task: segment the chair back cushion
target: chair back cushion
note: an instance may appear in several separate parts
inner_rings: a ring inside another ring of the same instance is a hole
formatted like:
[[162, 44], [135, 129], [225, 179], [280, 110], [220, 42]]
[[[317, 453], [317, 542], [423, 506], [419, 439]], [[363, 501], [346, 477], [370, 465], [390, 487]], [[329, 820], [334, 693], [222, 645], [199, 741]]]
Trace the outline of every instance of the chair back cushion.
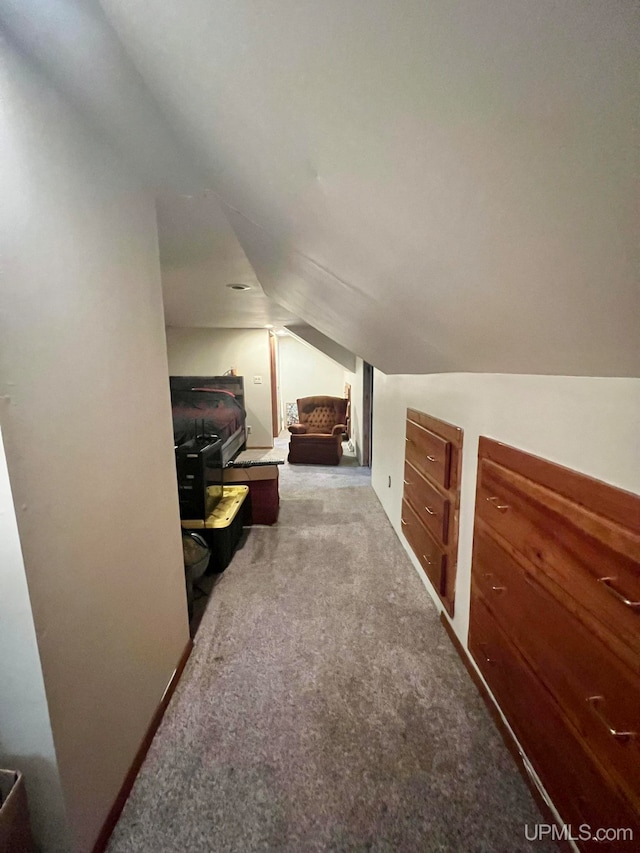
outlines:
[[345, 424], [347, 403], [346, 399], [328, 396], [315, 396], [298, 399], [299, 422], [307, 426], [308, 432], [326, 434], [331, 434], [334, 426], [338, 424]]

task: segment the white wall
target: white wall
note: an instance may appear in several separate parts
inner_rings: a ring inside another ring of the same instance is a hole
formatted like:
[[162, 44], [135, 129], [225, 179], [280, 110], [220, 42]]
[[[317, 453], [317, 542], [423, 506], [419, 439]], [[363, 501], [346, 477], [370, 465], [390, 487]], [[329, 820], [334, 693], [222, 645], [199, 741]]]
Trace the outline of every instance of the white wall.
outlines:
[[466, 646], [470, 590], [470, 575], [478, 440], [479, 434], [488, 436], [630, 491], [640, 493], [640, 379], [454, 374], [426, 376], [386, 375], [376, 370], [374, 384], [373, 469], [372, 483], [395, 529], [417, 568], [418, 564], [401, 533], [400, 517], [403, 486], [403, 471], [406, 407], [416, 408], [463, 428], [464, 436], [459, 550], [454, 630]]
[[286, 402], [293, 402], [302, 397], [320, 395], [344, 397], [345, 375], [344, 367], [325, 355], [314, 347], [291, 336], [279, 336], [278, 340], [279, 360], [280, 400], [284, 416], [286, 421]]
[[[0, 431], [0, 764], [3, 768], [20, 770], [25, 774], [31, 821], [36, 838], [49, 837], [49, 850], [66, 851], [69, 845], [68, 829], [40, 662], [14, 508]], [[0, 402], [0, 418], [4, 407]]]
[[[170, 375], [198, 375], [203, 376], [222, 375], [233, 366], [239, 375], [244, 377], [245, 403], [247, 414], [247, 425], [252, 427], [248, 438], [247, 447], [273, 447], [271, 407], [269, 332], [265, 329], [232, 329], [167, 327], [166, 332]], [[254, 384], [254, 376], [262, 376], [262, 384]]]
[[[78, 114], [6, 43], [0, 73], [0, 147], [3, 153], [0, 219], [4, 280], [0, 289], [0, 396], [4, 402], [2, 425], [6, 454], [53, 735], [75, 851], [90, 851], [188, 640], [188, 633], [154, 202]], [[24, 693], [7, 695], [13, 714], [23, 713], [25, 739], [42, 749], [43, 721], [30, 717]], [[38, 839], [45, 851], [57, 849], [47, 827]], [[24, 588], [15, 587], [14, 606], [24, 610]], [[55, 780], [38, 779], [51, 786], [48, 796], [55, 796]]]

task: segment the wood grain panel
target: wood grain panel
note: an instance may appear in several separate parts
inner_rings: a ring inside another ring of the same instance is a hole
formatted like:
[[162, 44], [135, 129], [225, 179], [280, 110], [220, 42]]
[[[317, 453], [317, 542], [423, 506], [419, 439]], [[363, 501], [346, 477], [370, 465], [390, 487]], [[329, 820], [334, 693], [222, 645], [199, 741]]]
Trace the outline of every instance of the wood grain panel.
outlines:
[[444, 593], [446, 586], [446, 569], [447, 557], [408, 503], [403, 500], [401, 522], [404, 534], [417, 557], [423, 569], [438, 592]]
[[[463, 432], [460, 428], [413, 409], [407, 409], [403, 506], [403, 531], [410, 545], [433, 584], [449, 615], [454, 616], [460, 496], [461, 456]], [[442, 557], [442, 569], [439, 575], [425, 559], [425, 541], [434, 541]]]
[[481, 436], [479, 440], [479, 457], [489, 460], [515, 471], [567, 498], [577, 505], [597, 510], [600, 515], [636, 533], [640, 533], [640, 497], [636, 495], [565, 467], [485, 437]]
[[640, 607], [629, 606], [622, 601], [622, 596], [631, 602], [640, 602], [640, 537], [636, 534], [526, 478], [488, 460], [480, 462], [476, 510], [477, 517], [502, 537], [511, 548], [554, 579], [566, 594], [574, 598], [583, 620], [599, 620], [605, 630], [613, 635], [616, 648], [621, 640], [629, 646], [633, 657], [640, 653]]
[[[480, 593], [497, 622], [533, 669], [541, 675], [547, 688], [582, 738], [584, 745], [598, 761], [626, 798], [640, 811], [640, 685], [637, 673], [623, 665], [598, 638], [575, 617], [524, 568], [519, 565], [488, 536], [480, 531], [476, 537], [472, 593]], [[619, 735], [612, 735], [607, 726], [617, 729]]]
[[[469, 651], [461, 643], [454, 630], [450, 621], [443, 612], [439, 615], [441, 623], [474, 684], [486, 705], [491, 717], [533, 798], [540, 811], [544, 822], [550, 825], [558, 824], [557, 816], [551, 807], [547, 797], [543, 795], [531, 772], [529, 763], [525, 759], [523, 752], [510, 727], [506, 724], [502, 713], [474, 663]], [[558, 849], [566, 853], [574, 853], [574, 849], [567, 840], [558, 839]]]
[[406, 459], [424, 475], [444, 488], [448, 490], [450, 477], [450, 464], [451, 444], [434, 433], [408, 420], [406, 426]]
[[[640, 835], [640, 498], [563, 467], [482, 437], [480, 441], [473, 554], [469, 647], [516, 736], [565, 821], [597, 827], [633, 828], [636, 842], [609, 845], [610, 850], [635, 849]], [[605, 845], [578, 842], [581, 850], [606, 850]]]
[[463, 430], [459, 427], [421, 411], [410, 408], [408, 408], [406, 414], [407, 419], [440, 436], [455, 446], [461, 447], [463, 439]]
[[[469, 649], [533, 767], [542, 780], [564, 822], [572, 824], [576, 831], [581, 824], [589, 824], [592, 828], [632, 827], [635, 838], [640, 838], [640, 825], [637, 814], [618, 793], [615, 787], [584, 749], [580, 734], [568, 724], [562, 710], [546, 691], [533, 671], [511, 644], [480, 596], [475, 596], [472, 604], [469, 639]], [[620, 853], [621, 847], [617, 841], [610, 844], [593, 842], [579, 845], [586, 851], [606, 851]]]
[[416, 513], [423, 521], [430, 531], [446, 545], [448, 534], [450, 501], [433, 485], [420, 474], [410, 463], [406, 461], [404, 472], [404, 497], [409, 502]]

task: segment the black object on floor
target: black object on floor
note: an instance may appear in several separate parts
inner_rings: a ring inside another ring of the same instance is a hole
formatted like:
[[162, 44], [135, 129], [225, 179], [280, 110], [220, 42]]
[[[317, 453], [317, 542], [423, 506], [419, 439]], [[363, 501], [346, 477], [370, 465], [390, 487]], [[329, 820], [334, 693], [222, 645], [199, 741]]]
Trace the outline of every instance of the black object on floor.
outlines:
[[211, 555], [207, 573], [221, 573], [227, 568], [242, 537], [245, 513], [244, 504], [227, 526], [209, 529], [205, 528], [199, 531], [210, 547]]
[[205, 540], [197, 532], [184, 530], [182, 532], [183, 553], [189, 620], [193, 614], [194, 585], [202, 576], [209, 566], [211, 551]]

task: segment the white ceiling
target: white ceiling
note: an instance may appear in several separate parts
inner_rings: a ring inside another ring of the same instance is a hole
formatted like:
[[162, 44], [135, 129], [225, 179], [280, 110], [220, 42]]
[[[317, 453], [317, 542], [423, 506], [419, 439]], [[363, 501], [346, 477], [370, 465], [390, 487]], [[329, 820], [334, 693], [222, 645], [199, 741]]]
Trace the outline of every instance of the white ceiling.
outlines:
[[[167, 326], [206, 327], [261, 327], [268, 324], [279, 327], [296, 322], [296, 316], [265, 295], [255, 273], [214, 195], [207, 191], [196, 194], [184, 195], [161, 195], [157, 201], [157, 213], [165, 318]], [[245, 291], [235, 291], [226, 286], [231, 283], [247, 284], [251, 289]]]
[[[450, 0], [322, 0], [101, 0], [101, 6], [124, 47], [122, 61], [137, 93], [141, 82], [166, 123], [167, 139], [181, 139], [189, 169], [217, 198], [265, 292], [292, 313], [386, 372], [475, 371], [640, 376], [640, 304], [637, 200], [640, 14], [638, 4], [607, 0]], [[183, 233], [165, 286], [183, 290], [169, 310], [192, 324], [217, 266], [214, 257], [197, 261], [201, 243], [216, 236], [183, 209], [173, 213], [165, 208], [165, 222], [193, 223], [194, 239]], [[140, 131], [130, 143], [144, 160], [138, 109], [122, 82], [103, 105], [97, 92], [94, 115], [126, 137], [127, 115]], [[68, 39], [53, 52], [79, 76], [78, 40]], [[251, 274], [236, 246], [218, 245], [234, 276]], [[20, 10], [37, 7], [41, 0], [2, 0]], [[79, 5], [79, 0], [51, 0], [47, 7]]]
[[[205, 173], [182, 133], [168, 123], [113, 29], [109, 26], [99, 5], [73, 0], [0, 0], [0, 22], [26, 52], [33, 56], [49, 80], [60, 89], [82, 110], [156, 192], [166, 324], [176, 326], [258, 327], [270, 324], [276, 327], [298, 321], [296, 316], [266, 296], [215, 196], [206, 190]], [[251, 289], [241, 293], [227, 289], [227, 283], [245, 282]]]

